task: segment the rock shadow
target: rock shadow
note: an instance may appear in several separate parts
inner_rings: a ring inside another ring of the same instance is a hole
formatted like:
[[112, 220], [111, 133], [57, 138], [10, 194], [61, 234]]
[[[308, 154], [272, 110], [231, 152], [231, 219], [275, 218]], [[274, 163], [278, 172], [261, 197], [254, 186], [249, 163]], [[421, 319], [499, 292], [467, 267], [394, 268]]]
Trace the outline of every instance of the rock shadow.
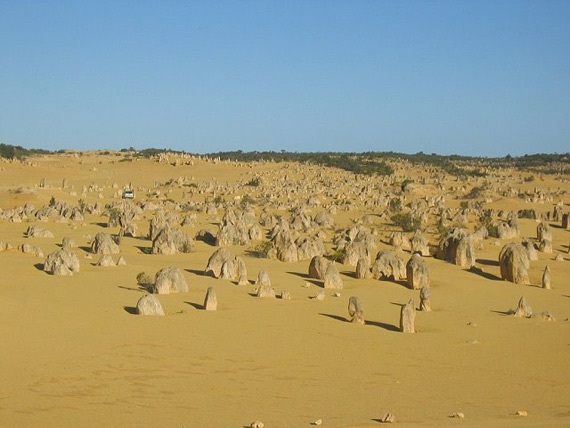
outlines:
[[[370, 326], [378, 327], [390, 331], [399, 331], [398, 327], [392, 324], [385, 323], [377, 321], [365, 320], [365, 325]], [[319, 315], [323, 316], [343, 322], [350, 323], [350, 320], [345, 317], [337, 315], [330, 314], [324, 313], [319, 313]]]
[[405, 303], [391, 302], [389, 303], [396, 306], [402, 307], [406, 304]]
[[492, 266], [499, 266], [499, 262], [494, 260], [486, 259], [476, 259], [476, 262], [483, 265]]
[[44, 264], [42, 263], [38, 263], [34, 264], [34, 267], [38, 270], [43, 271], [44, 269]]
[[502, 278], [499, 277], [493, 274], [486, 272], [485, 272], [481, 269], [474, 266], [468, 269], [465, 269], [466, 272], [470, 272], [487, 279], [497, 281], [502, 281]]
[[381, 322], [377, 321], [365, 320], [365, 325], [369, 325], [381, 328], [390, 331], [398, 332], [401, 330], [395, 325]]
[[502, 316], [507, 316], [514, 315], [515, 311], [516, 310], [510, 309], [506, 311], [490, 310], [490, 312], [496, 313]]
[[183, 302], [193, 307], [197, 310], [205, 310], [205, 309], [204, 305], [198, 303], [186, 301]]
[[124, 306], [123, 309], [128, 313], [132, 315], [138, 315], [136, 307], [128, 306]]
[[305, 279], [305, 281], [314, 285], [321, 288], [324, 288], [324, 281], [309, 277], [309, 275], [307, 274], [296, 272], [289, 271], [285, 273], [294, 275], [299, 277]]
[[209, 276], [214, 277], [205, 273], [207, 272], [203, 271], [205, 270], [191, 269], [186, 269], [184, 270], [190, 273], [194, 274], [198, 276]]
[[135, 246], [141, 253], [149, 255], [152, 254], [152, 247]]
[[338, 321], [344, 322], [348, 322], [350, 321], [346, 318], [341, 316], [331, 314], [323, 313], [319, 313], [319, 315], [334, 319]]

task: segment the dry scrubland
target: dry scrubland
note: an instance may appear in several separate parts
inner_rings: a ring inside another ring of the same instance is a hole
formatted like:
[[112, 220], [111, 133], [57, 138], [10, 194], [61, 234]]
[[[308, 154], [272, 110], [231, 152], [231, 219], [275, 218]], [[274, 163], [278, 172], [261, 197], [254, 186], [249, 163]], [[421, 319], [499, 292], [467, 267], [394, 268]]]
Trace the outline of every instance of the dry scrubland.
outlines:
[[[569, 178], [535, 174], [534, 182], [523, 180], [532, 174], [493, 169], [486, 178], [457, 179], [434, 169], [393, 162], [396, 173], [390, 177], [364, 177], [333, 169], [290, 163], [233, 163], [177, 156], [122, 161], [124, 154], [81, 153], [34, 157], [22, 162], [0, 162], [0, 240], [12, 246], [0, 252], [1, 278], [0, 426], [7, 427], [139, 427], [244, 427], [259, 419], [267, 428], [309, 426], [320, 418], [326, 427], [375, 427], [389, 411], [401, 426], [439, 426], [570, 427], [570, 231], [562, 228], [561, 214], [570, 212]], [[489, 225], [500, 229], [501, 237], [485, 237], [481, 230], [469, 239], [463, 267], [426, 254], [432, 312], [416, 311], [414, 335], [399, 332], [400, 307], [413, 297], [418, 308], [420, 290], [409, 289], [405, 278], [385, 278], [372, 266], [379, 250], [392, 250], [407, 264], [412, 252], [391, 219], [396, 198], [402, 202], [402, 211], [423, 219], [422, 230], [433, 254], [447, 228], [460, 225], [471, 234], [479, 228], [480, 207], [493, 210]], [[508, 217], [511, 211], [533, 209], [549, 227], [550, 239], [528, 243], [537, 249], [538, 260], [530, 261], [529, 285], [502, 281], [498, 255], [505, 244], [536, 237], [540, 220]], [[144, 271], [153, 281], [155, 273], [167, 265], [179, 268], [190, 290], [157, 296], [166, 316], [136, 315], [136, 303], [153, 285], [137, 283], [137, 275]], [[217, 246], [194, 237], [204, 228], [246, 263], [248, 284], [238, 285], [238, 278], [218, 279], [202, 273]], [[65, 237], [73, 239], [81, 270], [68, 277], [44, 272], [47, 255], [57, 250]], [[336, 262], [343, 289], [324, 288], [321, 280], [307, 277], [311, 257], [320, 251], [347, 260]], [[102, 255], [92, 253], [92, 242], [99, 232], [119, 234], [118, 217], [125, 233], [113, 261], [123, 256], [126, 266], [95, 266]], [[169, 223], [170, 235], [155, 245], [155, 252], [191, 251], [153, 255], [148, 226], [158, 210], [178, 216], [170, 220], [164, 214], [161, 224]], [[258, 271], [266, 270], [277, 296], [287, 289], [291, 300], [256, 297]], [[359, 296], [366, 325], [351, 323], [347, 307], [350, 296]], [[511, 313], [522, 295], [533, 310], [532, 318], [516, 317]], [[214, 287], [218, 303], [217, 311], [202, 310], [207, 288]], [[132, 182], [136, 199], [121, 206], [120, 191]], [[47, 229], [54, 237], [26, 236], [30, 225]], [[361, 266], [365, 278], [357, 279], [355, 260], [369, 258], [369, 267]], [[542, 288], [542, 274], [550, 266], [552, 290]], [[475, 187], [486, 188], [474, 200], [461, 199]], [[302, 250], [290, 248], [296, 237], [309, 238]], [[300, 257], [305, 260], [284, 262], [273, 257]], [[21, 244], [31, 244], [30, 255], [19, 250]], [[114, 204], [112, 226], [106, 204]], [[243, 195], [257, 203], [246, 208]], [[544, 319], [543, 312], [548, 310], [555, 320]], [[271, 231], [276, 236], [274, 245], [268, 244]], [[259, 257], [258, 250], [267, 251], [270, 258]], [[402, 180], [414, 180], [402, 191]], [[312, 298], [324, 291], [324, 300]], [[464, 419], [449, 416], [463, 412]]]

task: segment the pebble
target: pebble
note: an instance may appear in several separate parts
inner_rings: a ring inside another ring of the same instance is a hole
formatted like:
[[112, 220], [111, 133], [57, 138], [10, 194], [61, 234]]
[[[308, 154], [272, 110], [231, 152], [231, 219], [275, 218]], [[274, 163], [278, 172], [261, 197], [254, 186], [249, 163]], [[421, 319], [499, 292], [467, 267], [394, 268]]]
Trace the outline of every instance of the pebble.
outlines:
[[314, 297], [315, 299], [320, 301], [324, 300], [325, 296], [325, 295], [324, 291], [319, 291], [315, 297]]
[[313, 423], [312, 421], [312, 425], [315, 425], [320, 426], [322, 423], [322, 419], [319, 419], [315, 420]]
[[396, 417], [392, 413], [388, 412], [382, 417], [381, 422], [384, 423], [395, 423], [396, 421]]
[[255, 421], [250, 424], [250, 428], [264, 428], [264, 423], [260, 421]]
[[336, 292], [332, 295], [335, 297], [341, 297], [341, 293], [337, 292]]
[[449, 417], [454, 418], [464, 419], [465, 417], [464, 413], [460, 412], [456, 412], [449, 416]]
[[516, 416], [520, 416], [524, 417], [528, 416], [528, 414], [526, 410], [519, 410], [516, 412]]

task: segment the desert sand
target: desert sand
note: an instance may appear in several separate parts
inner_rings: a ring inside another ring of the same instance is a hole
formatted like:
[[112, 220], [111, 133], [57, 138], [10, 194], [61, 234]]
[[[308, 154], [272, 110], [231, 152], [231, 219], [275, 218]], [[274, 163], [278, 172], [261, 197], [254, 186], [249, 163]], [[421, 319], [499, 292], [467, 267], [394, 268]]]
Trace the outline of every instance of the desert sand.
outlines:
[[[0, 335], [0, 427], [245, 427], [258, 419], [268, 428], [309, 426], [320, 418], [324, 427], [376, 427], [387, 412], [394, 414], [400, 426], [570, 427], [570, 232], [561, 228], [559, 221], [550, 221], [553, 253], [539, 252], [529, 271], [530, 285], [502, 281], [497, 257], [504, 244], [536, 237], [537, 220], [519, 218], [520, 234], [512, 239], [486, 238], [475, 244], [477, 272], [428, 256], [424, 258], [429, 267], [432, 312], [416, 312], [414, 335], [399, 332], [400, 307], [413, 297], [419, 306], [419, 290], [410, 290], [402, 280], [355, 279], [355, 267], [336, 262], [345, 287], [340, 290], [322, 289], [322, 281], [306, 277], [310, 259], [291, 263], [256, 256], [253, 250], [261, 241], [227, 247], [233, 254], [244, 258], [248, 273], [249, 285], [203, 275], [209, 257], [218, 247], [196, 240], [191, 252], [171, 255], [148, 254], [151, 246], [147, 236], [154, 210], [151, 206], [136, 218], [137, 237], [124, 236], [118, 246], [127, 266], [95, 267], [99, 255], [90, 253], [90, 242], [99, 231], [117, 235], [119, 227], [107, 227], [108, 215], [85, 213], [83, 220], [52, 218], [42, 221], [31, 215], [18, 222], [0, 218], [0, 238], [14, 248], [0, 253]], [[246, 193], [259, 202], [253, 209], [290, 218], [289, 207], [302, 204], [312, 216], [337, 204], [333, 229], [321, 228], [327, 255], [334, 252], [332, 241], [335, 230], [352, 226], [365, 215], [377, 239], [376, 251], [393, 248], [388, 235], [399, 230], [379, 206], [365, 205], [369, 196], [349, 196], [350, 204], [327, 195], [329, 190], [355, 189], [353, 173], [309, 165], [261, 162], [249, 164], [206, 159], [169, 157], [123, 161], [124, 153], [85, 152], [38, 156], [22, 162], [0, 162], [0, 209], [4, 211], [32, 203], [35, 211], [55, 200], [70, 205], [121, 202], [121, 190], [131, 183], [135, 191], [134, 205], [152, 201], [180, 215], [196, 213], [196, 224], [180, 227], [192, 237], [203, 228], [215, 235], [226, 208], [218, 202], [216, 212], [176, 210], [179, 203], [193, 201], [200, 207], [219, 196], [236, 206]], [[463, 194], [485, 181], [518, 191], [542, 190], [546, 197], [528, 201], [515, 195], [486, 194], [484, 208], [508, 211], [531, 208], [544, 215], [562, 200], [564, 213], [570, 212], [570, 184], [551, 175], [537, 175], [533, 183], [522, 180], [530, 174], [508, 170], [495, 171], [488, 177], [465, 180], [399, 163], [391, 186], [385, 177], [359, 178], [376, 192], [396, 192], [405, 177], [415, 181], [406, 195], [406, 203], [429, 196], [445, 196], [444, 206], [457, 211]], [[166, 265], [181, 268], [190, 291], [158, 296], [166, 316], [136, 315], [136, 302], [148, 292], [135, 280], [141, 271], [151, 276]], [[74, 239], [82, 269], [72, 276], [54, 276], [43, 271], [45, 256], [57, 249], [65, 236]], [[255, 281], [260, 270], [266, 269], [277, 294], [289, 290], [291, 300], [257, 298]], [[366, 325], [349, 323], [348, 299], [358, 295], [363, 306]], [[516, 319], [511, 313], [523, 295], [536, 316]], [[215, 312], [202, 309], [207, 288], [214, 287], [219, 305]], [[34, 224], [53, 232], [54, 238], [25, 237], [26, 229]], [[279, 180], [284, 177], [308, 191], [280, 194]], [[439, 243], [432, 214], [424, 232], [432, 247]], [[16, 249], [24, 242], [40, 247], [44, 257], [24, 254]], [[541, 278], [546, 265], [550, 266], [552, 290], [542, 289]], [[470, 214], [465, 229], [475, 231], [478, 217]], [[259, 175], [262, 185], [255, 187], [243, 185]], [[406, 262], [411, 256], [409, 248], [398, 251]], [[543, 320], [541, 312], [549, 311], [556, 320]], [[324, 301], [311, 298], [324, 290]], [[465, 419], [450, 417], [461, 412]]]

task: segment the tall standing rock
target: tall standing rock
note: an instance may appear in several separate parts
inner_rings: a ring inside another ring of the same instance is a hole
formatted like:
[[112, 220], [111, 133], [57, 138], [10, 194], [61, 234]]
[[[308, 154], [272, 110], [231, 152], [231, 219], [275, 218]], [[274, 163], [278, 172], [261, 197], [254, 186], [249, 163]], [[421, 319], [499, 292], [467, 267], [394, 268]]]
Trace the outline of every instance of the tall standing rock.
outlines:
[[542, 288], [547, 289], [551, 289], [551, 275], [549, 266], [546, 266], [542, 276]]
[[356, 267], [355, 274], [357, 279], [365, 279], [370, 277], [371, 275], [370, 268], [370, 264], [368, 258], [364, 257], [358, 260]]
[[206, 294], [204, 304], [204, 309], [208, 311], [213, 311], [217, 310], [218, 300], [217, 302], [217, 297], [215, 291], [213, 287], [209, 287]]
[[427, 264], [418, 253], [414, 253], [406, 265], [406, 269], [408, 288], [413, 289], [419, 289], [423, 287], [429, 287], [429, 272]]
[[518, 284], [529, 284], [529, 279], [528, 272], [530, 268], [530, 262], [527, 249], [521, 244], [513, 242], [505, 245], [501, 250], [499, 256], [499, 262], [501, 275], [502, 279]]
[[265, 270], [260, 270], [258, 274], [258, 277], [256, 281], [256, 284], [262, 286], [271, 286], [271, 282], [267, 271]]
[[410, 299], [406, 304], [402, 306], [400, 314], [400, 331], [404, 333], [415, 333], [415, 313], [414, 300]]
[[421, 288], [420, 293], [420, 305], [419, 310], [422, 311], [427, 312], [431, 311], [431, 304], [430, 300], [431, 294], [430, 289], [425, 286]]
[[348, 307], [348, 312], [352, 323], [358, 323], [363, 325], [365, 324], [363, 308], [360, 300], [357, 296], [353, 296], [349, 298]]
[[422, 234], [418, 229], [410, 241], [412, 253], [419, 252], [423, 256], [430, 256], [428, 241]]
[[567, 230], [570, 229], [570, 213], [566, 213], [562, 215], [562, 220], [561, 224], [562, 228]]
[[473, 236], [467, 233], [464, 229], [454, 228], [442, 239], [436, 252], [436, 257], [457, 265], [461, 267], [470, 267], [475, 265], [476, 258], [473, 244], [474, 242]]
[[309, 277], [317, 279], [323, 279], [328, 266], [331, 262], [322, 256], [314, 256], [311, 260], [308, 271]]
[[343, 281], [337, 268], [334, 263], [329, 263], [326, 270], [324, 277], [324, 288], [335, 289], [343, 289]]
[[547, 240], [552, 241], [552, 233], [550, 227], [547, 223], [542, 222], [538, 224], [537, 229], [537, 239], [539, 242], [543, 240]]

